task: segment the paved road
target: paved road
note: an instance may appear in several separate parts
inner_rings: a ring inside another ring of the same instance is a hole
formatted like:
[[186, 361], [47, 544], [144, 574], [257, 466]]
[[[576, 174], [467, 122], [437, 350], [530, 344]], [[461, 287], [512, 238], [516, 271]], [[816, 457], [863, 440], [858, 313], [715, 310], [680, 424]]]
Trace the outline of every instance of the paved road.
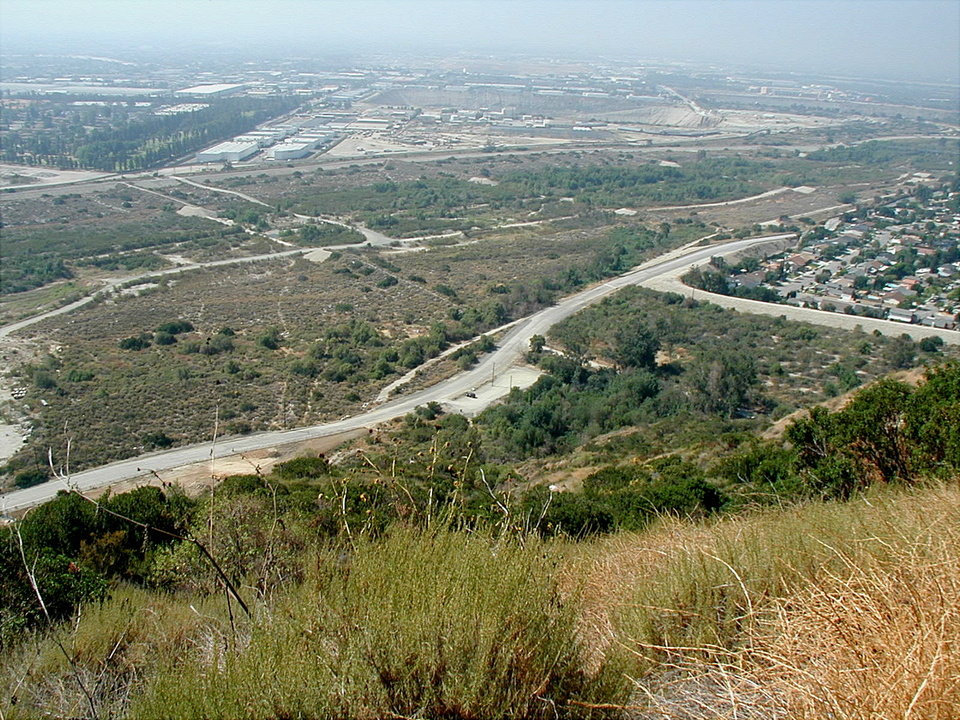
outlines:
[[915, 342], [932, 337], [940, 337], [946, 344], [960, 345], [960, 331], [942, 329], [919, 325], [820, 310], [766, 302], [717, 294], [695, 289], [683, 284], [680, 278], [686, 268], [656, 276], [642, 283], [645, 287], [662, 292], [675, 292], [700, 300], [705, 300], [725, 308], [748, 313], [778, 317], [782, 316], [789, 320], [849, 330], [861, 329], [865, 332], [877, 331], [889, 336], [909, 335]]
[[272, 206], [262, 201], [247, 194], [232, 190], [212, 186], [199, 183], [179, 175], [170, 175], [171, 179], [192, 186], [205, 190], [222, 194], [226, 194], [238, 197], [246, 201], [273, 209]]
[[[937, 335], [952, 343], [960, 343], [960, 333], [921, 327], [715, 295], [693, 290], [683, 285], [676, 279], [692, 266], [707, 263], [712, 256], [733, 254], [757, 245], [770, 245], [796, 237], [791, 234], [779, 234], [701, 247], [697, 241], [647, 262], [625, 274], [582, 291], [514, 324], [495, 351], [485, 356], [477, 366], [428, 388], [384, 404], [361, 414], [330, 423], [284, 431], [275, 431], [224, 439], [215, 444], [205, 443], [141, 456], [75, 474], [71, 480], [79, 490], [89, 490], [144, 475], [152, 471], [160, 472], [203, 461], [370, 427], [404, 415], [418, 406], [432, 401], [446, 403], [454, 401], [493, 378], [503, 384], [528, 350], [530, 338], [536, 334], [545, 335], [553, 325], [611, 294], [629, 285], [642, 285], [656, 289], [683, 292], [743, 311], [776, 315], [836, 327], [852, 328], [858, 324], [866, 330], [879, 328], [887, 334], [906, 332], [918, 337]], [[0, 510], [11, 512], [37, 505], [53, 497], [64, 485], [60, 482], [52, 482], [0, 496]]]
[[[496, 351], [487, 355], [473, 368], [428, 388], [390, 402], [358, 415], [335, 422], [284, 431], [275, 431], [224, 439], [212, 447], [210, 442], [145, 455], [74, 474], [70, 480], [81, 492], [144, 475], [152, 471], [159, 472], [207, 460], [335, 434], [376, 425], [401, 416], [428, 402], [448, 402], [460, 397], [494, 377], [506, 382], [513, 366], [520, 362], [529, 348], [529, 339], [536, 334], [546, 334], [553, 325], [584, 308], [629, 285], [637, 285], [692, 265], [707, 262], [711, 256], [718, 254], [718, 246], [700, 247], [693, 243], [652, 260], [621, 276], [589, 288], [518, 322], [504, 337]], [[0, 507], [5, 513], [21, 510], [50, 500], [64, 485], [55, 481], [0, 496]], [[777, 235], [731, 242], [723, 246], [723, 252], [735, 252], [756, 244], [791, 235]]]

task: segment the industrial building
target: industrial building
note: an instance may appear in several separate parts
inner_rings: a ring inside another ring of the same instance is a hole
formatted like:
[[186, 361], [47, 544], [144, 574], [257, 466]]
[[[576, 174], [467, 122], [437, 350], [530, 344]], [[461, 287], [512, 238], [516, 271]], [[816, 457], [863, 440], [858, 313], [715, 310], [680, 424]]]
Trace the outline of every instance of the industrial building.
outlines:
[[175, 92], [175, 95], [180, 96], [223, 97], [234, 93], [246, 87], [248, 87], [245, 83], [238, 84], [202, 84], [182, 89]]
[[255, 154], [259, 151], [259, 146], [257, 142], [247, 142], [228, 141], [219, 144], [205, 150], [197, 153], [196, 157], [196, 161], [201, 163], [214, 162], [240, 162], [247, 159]]
[[311, 154], [313, 148], [310, 143], [304, 142], [288, 141], [275, 146], [272, 151], [273, 158], [278, 161], [283, 160], [289, 160], [303, 158]]
[[245, 134], [234, 138], [231, 142], [242, 143], [256, 143], [261, 148], [268, 147], [274, 143], [273, 139], [266, 136], [250, 134]]
[[295, 136], [291, 141], [301, 143], [306, 143], [310, 145], [311, 149], [316, 149], [331, 142], [336, 139], [337, 134], [329, 132], [316, 132], [306, 131]]

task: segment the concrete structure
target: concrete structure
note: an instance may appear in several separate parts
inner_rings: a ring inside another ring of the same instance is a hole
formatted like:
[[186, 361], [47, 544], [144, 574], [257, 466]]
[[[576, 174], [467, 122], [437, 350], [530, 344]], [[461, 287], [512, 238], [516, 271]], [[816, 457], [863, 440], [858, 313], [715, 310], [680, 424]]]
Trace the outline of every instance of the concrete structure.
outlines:
[[333, 141], [338, 136], [334, 133], [324, 132], [304, 132], [290, 139], [292, 142], [305, 143], [309, 145], [312, 149], [316, 149], [323, 145]]
[[196, 161], [201, 163], [214, 162], [240, 162], [247, 159], [255, 154], [260, 150], [259, 145], [255, 142], [245, 142], [228, 141], [219, 144], [205, 150], [197, 153], [196, 157]]
[[301, 158], [308, 156], [313, 149], [309, 143], [303, 142], [288, 141], [275, 146], [272, 151], [273, 158], [276, 160], [289, 160]]
[[269, 137], [256, 135], [242, 135], [234, 138], [231, 142], [240, 143], [255, 143], [261, 148], [268, 147], [273, 144], [273, 140]]
[[295, 134], [299, 131], [299, 127], [291, 125], [277, 125], [259, 129], [262, 132], [271, 132], [277, 134], [278, 139], [283, 139]]
[[282, 130], [270, 128], [258, 129], [252, 130], [244, 134], [246, 136], [260, 138], [264, 141], [266, 145], [271, 145], [282, 140], [288, 135]]
[[247, 86], [242, 84], [202, 84], [182, 89], [175, 92], [175, 95], [182, 96], [193, 96], [214, 97], [230, 95]]

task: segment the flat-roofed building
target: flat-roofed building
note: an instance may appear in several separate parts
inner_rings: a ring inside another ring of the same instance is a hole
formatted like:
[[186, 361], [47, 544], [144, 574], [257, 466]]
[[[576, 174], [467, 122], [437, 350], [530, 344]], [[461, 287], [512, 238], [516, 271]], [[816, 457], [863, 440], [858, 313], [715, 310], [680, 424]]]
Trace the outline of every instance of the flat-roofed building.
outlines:
[[307, 156], [311, 153], [313, 149], [309, 143], [303, 142], [285, 142], [275, 146], [272, 151], [274, 160], [289, 160], [302, 158]]
[[247, 159], [257, 153], [260, 149], [257, 142], [247, 142], [227, 141], [197, 153], [196, 157], [196, 161], [201, 163], [212, 162], [240, 162]]
[[217, 84], [202, 84], [182, 89], [175, 92], [175, 95], [182, 96], [192, 96], [213, 97], [230, 95], [246, 87], [246, 83], [234, 84], [219, 83]]

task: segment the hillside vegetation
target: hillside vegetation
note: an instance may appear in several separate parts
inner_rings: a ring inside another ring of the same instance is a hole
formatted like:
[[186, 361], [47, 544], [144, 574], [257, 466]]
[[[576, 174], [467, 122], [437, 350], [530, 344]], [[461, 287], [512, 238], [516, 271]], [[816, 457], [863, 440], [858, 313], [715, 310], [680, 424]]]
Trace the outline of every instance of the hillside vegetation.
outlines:
[[[792, 475], [772, 481], [745, 473], [746, 490], [687, 460], [666, 458], [628, 473], [613, 465], [578, 492], [513, 491], [503, 468], [476, 460], [477, 430], [423, 410], [406, 420], [390, 457], [358, 449], [357, 464], [332, 465], [320, 456], [279, 464], [271, 474], [228, 477], [210, 494], [192, 500], [172, 488], [147, 487], [94, 501], [66, 492], [4, 531], [0, 618], [5, 676], [13, 692], [2, 700], [4, 715], [168, 718], [621, 717], [953, 718], [960, 703], [960, 572], [960, 365], [932, 369], [918, 389], [886, 379], [861, 390], [841, 411], [817, 410], [789, 426], [790, 446], [751, 444], [750, 449], [787, 464]], [[755, 504], [758, 486], [776, 484], [777, 506]], [[740, 447], [718, 466], [751, 467]], [[398, 461], [411, 442], [424, 442], [416, 462]], [[603, 525], [592, 521], [605, 513], [617, 521]]]
[[397, 527], [381, 540], [359, 539], [347, 549], [309, 549], [296, 569], [301, 579], [260, 598], [245, 590], [254, 614], [248, 618], [220, 595], [160, 592], [120, 585], [105, 602], [89, 604], [74, 622], [7, 650], [3, 669], [14, 696], [4, 699], [4, 712], [92, 716], [75, 677], [82, 679], [101, 717], [185, 718], [390, 717], [728, 717], [953, 718], [958, 705], [960, 606], [960, 491], [953, 487], [872, 494], [852, 502], [759, 512], [708, 525], [666, 520], [646, 532], [581, 543], [458, 531], [442, 524], [418, 529]]

